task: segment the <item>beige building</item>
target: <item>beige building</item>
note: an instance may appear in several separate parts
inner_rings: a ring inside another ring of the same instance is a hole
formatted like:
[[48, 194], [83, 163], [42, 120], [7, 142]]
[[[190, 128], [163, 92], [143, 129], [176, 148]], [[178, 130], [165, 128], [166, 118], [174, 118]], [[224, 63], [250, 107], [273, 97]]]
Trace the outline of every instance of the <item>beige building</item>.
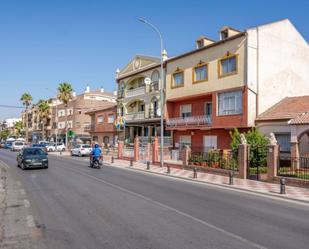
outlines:
[[73, 99], [68, 103], [67, 112], [64, 104], [54, 104], [52, 110], [52, 119], [51, 140], [55, 141], [56, 135], [57, 133], [58, 137], [58, 141], [65, 141], [65, 133], [66, 121], [67, 119], [68, 130], [72, 130], [75, 135], [72, 141], [79, 142], [91, 142], [91, 137], [87, 129], [91, 123], [91, 117], [85, 113], [90, 110], [100, 108], [106, 104], [116, 103], [116, 95], [112, 93], [105, 92], [103, 88], [99, 89], [100, 90], [91, 91], [88, 85], [86, 89], [81, 95], [77, 95], [73, 92]]

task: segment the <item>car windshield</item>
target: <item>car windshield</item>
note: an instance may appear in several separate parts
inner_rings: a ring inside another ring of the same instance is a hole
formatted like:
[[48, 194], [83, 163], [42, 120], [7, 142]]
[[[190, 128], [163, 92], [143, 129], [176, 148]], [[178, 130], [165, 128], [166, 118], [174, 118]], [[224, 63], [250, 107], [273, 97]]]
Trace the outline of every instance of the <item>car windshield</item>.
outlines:
[[84, 145], [81, 147], [86, 148], [91, 148], [91, 146], [89, 145]]
[[16, 142], [15, 145], [18, 146], [22, 146], [24, 144], [21, 142]]
[[30, 148], [25, 150], [24, 150], [23, 154], [24, 156], [37, 155], [45, 155], [45, 153], [40, 149], [34, 148]]

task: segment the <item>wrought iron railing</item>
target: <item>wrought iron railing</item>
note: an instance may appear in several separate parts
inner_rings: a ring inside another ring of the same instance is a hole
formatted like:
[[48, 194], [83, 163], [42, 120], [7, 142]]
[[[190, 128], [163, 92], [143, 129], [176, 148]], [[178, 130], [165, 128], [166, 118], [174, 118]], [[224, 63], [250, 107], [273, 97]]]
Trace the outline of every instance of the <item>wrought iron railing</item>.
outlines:
[[166, 120], [166, 125], [170, 127], [174, 127], [189, 126], [197, 125], [198, 126], [210, 126], [211, 124], [211, 116], [209, 115], [200, 115], [198, 116], [184, 117], [170, 118]]
[[143, 86], [144, 87], [133, 88], [135, 89], [126, 90], [126, 97], [131, 97], [140, 95], [145, 94], [145, 87]]
[[126, 114], [126, 121], [139, 120], [141, 120], [145, 118], [145, 113], [143, 110], [142, 112], [130, 113]]
[[299, 157], [281, 156], [280, 159], [277, 175], [279, 176], [296, 178], [306, 180], [309, 185], [309, 158], [305, 157]]

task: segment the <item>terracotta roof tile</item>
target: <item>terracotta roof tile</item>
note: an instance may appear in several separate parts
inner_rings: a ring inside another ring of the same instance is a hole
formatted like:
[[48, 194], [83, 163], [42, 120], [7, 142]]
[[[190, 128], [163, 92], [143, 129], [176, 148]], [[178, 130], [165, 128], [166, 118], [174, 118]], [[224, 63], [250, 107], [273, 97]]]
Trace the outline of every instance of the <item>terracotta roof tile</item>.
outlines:
[[309, 111], [309, 96], [298, 96], [296, 97], [286, 97], [276, 104], [257, 117], [256, 121], [275, 120], [286, 120], [293, 119], [302, 114]]
[[289, 124], [309, 124], [309, 112], [304, 112], [306, 113], [303, 113], [290, 121]]

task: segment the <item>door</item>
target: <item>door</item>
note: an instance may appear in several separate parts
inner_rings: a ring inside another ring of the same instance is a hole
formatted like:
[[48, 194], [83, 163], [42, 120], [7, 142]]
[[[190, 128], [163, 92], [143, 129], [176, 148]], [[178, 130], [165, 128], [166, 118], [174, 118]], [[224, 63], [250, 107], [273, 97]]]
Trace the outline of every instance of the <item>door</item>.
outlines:
[[208, 151], [213, 149], [217, 149], [217, 136], [203, 136], [203, 148], [204, 152], [208, 152]]

